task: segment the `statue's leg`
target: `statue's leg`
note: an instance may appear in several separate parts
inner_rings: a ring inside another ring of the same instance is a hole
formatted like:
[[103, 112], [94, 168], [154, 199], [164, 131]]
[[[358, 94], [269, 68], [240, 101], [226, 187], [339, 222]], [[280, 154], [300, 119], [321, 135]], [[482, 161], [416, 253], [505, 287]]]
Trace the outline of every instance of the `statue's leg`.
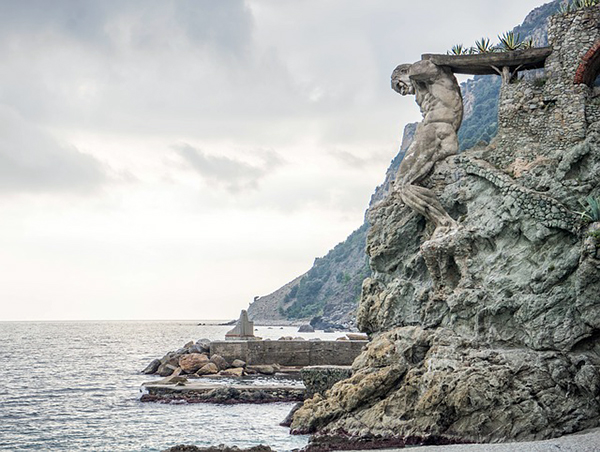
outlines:
[[400, 194], [404, 203], [433, 223], [435, 227], [435, 230], [432, 239], [446, 234], [456, 227], [456, 223], [445, 210], [437, 199], [432, 191], [423, 187], [415, 185], [406, 185], [401, 187]]
[[427, 176], [437, 161], [457, 152], [458, 144], [456, 134], [449, 124], [421, 124], [415, 135], [415, 139], [409, 149], [405, 158], [399, 168], [395, 184], [403, 200], [407, 205], [433, 223], [435, 227], [434, 238], [446, 234], [456, 227], [456, 223], [448, 214], [437, 199], [432, 191], [416, 184], [422, 179]]

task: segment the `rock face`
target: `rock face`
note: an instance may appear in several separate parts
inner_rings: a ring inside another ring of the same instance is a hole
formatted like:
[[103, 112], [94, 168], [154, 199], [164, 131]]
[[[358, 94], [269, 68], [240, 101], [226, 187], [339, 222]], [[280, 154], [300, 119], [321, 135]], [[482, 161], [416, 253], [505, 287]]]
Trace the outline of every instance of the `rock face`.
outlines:
[[365, 352], [354, 361], [352, 378], [337, 383], [323, 396], [316, 395], [294, 414], [293, 431], [388, 438], [411, 442], [505, 441], [550, 438], [600, 424], [600, 238], [598, 217], [579, 203], [589, 196], [600, 200], [600, 124], [593, 87], [574, 83], [584, 57], [593, 49], [600, 49], [600, 9], [592, 8], [551, 18], [548, 36], [554, 51], [546, 63], [544, 84], [531, 79], [501, 86], [498, 137], [486, 148], [473, 149], [439, 162], [423, 184], [433, 191], [459, 226], [456, 234], [432, 240], [433, 225], [404, 205], [393, 193], [370, 210], [367, 249], [373, 276], [364, 281], [357, 317], [358, 327], [373, 337]]
[[320, 394], [305, 402], [304, 407], [295, 414], [292, 429], [304, 432], [322, 430], [333, 432], [340, 430], [363, 436], [367, 433], [389, 438], [401, 435], [405, 441], [413, 438], [444, 437], [458, 441], [496, 441], [506, 439], [526, 440], [547, 438], [597, 425], [600, 403], [597, 397], [600, 381], [596, 368], [597, 362], [585, 354], [567, 354], [555, 351], [540, 352], [525, 348], [481, 347], [480, 343], [443, 328], [426, 330], [416, 326], [398, 328], [378, 336], [354, 364], [354, 375], [349, 379], [336, 384], [324, 399]]

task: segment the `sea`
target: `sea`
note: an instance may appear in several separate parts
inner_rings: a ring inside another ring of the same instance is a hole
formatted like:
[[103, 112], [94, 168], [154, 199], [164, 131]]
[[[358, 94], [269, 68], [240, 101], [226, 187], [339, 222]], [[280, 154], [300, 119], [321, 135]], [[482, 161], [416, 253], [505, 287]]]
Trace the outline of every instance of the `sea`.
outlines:
[[[152, 359], [161, 357], [167, 352], [182, 347], [185, 343], [203, 338], [222, 340], [230, 327], [202, 321], [66, 321], [62, 322], [0, 322], [0, 451], [160, 451], [179, 444], [202, 446], [225, 444], [242, 448], [265, 443], [277, 451], [288, 451], [304, 447], [308, 441], [307, 436], [289, 435], [289, 429], [279, 425], [294, 405], [289, 403], [253, 405], [180, 404], [140, 403], [141, 384], [157, 377], [144, 375], [140, 372]], [[255, 334], [264, 338], [277, 339], [282, 336], [301, 336], [305, 338], [336, 339], [342, 333], [297, 333], [297, 327], [258, 327]]]

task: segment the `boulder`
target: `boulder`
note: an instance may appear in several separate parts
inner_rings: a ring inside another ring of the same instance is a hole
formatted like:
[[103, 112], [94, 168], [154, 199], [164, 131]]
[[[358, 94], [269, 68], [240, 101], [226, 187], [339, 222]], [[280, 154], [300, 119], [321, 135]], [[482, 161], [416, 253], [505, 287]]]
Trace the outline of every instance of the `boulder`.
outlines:
[[245, 361], [239, 359], [235, 359], [232, 363], [232, 367], [237, 368], [242, 367], [240, 368], [245, 368], [246, 366], [246, 362], [243, 362]]
[[283, 336], [278, 339], [278, 340], [283, 341], [291, 341], [295, 339], [291, 336]]
[[188, 373], [189, 374], [194, 373], [209, 362], [209, 358], [204, 354], [194, 353], [184, 355], [179, 358], [179, 365], [182, 369], [184, 373]]
[[232, 368], [220, 371], [218, 375], [229, 376], [238, 377], [242, 377], [244, 373], [244, 369], [240, 367], [236, 368]]
[[217, 365], [211, 362], [209, 362], [206, 364], [196, 372], [196, 375], [200, 376], [217, 374], [219, 371]]
[[225, 370], [229, 368], [230, 366], [228, 362], [221, 355], [215, 354], [210, 357], [210, 362], [214, 363], [219, 369], [220, 370]]
[[293, 340], [296, 341], [305, 341], [306, 339], [302, 337], [296, 336], [298, 337], [294, 337]]
[[349, 337], [344, 336], [336, 338], [336, 341], [346, 341], [350, 340], [347, 338]]
[[276, 373], [276, 369], [274, 366], [270, 365], [255, 365], [251, 366], [248, 366], [246, 370], [251, 371], [265, 375], [273, 375]]
[[172, 366], [178, 367], [179, 359], [182, 355], [181, 353], [171, 351], [161, 358], [160, 361], [161, 364], [168, 364]]
[[161, 364], [158, 369], [157, 372], [160, 376], [164, 377], [172, 375], [173, 373], [178, 367], [171, 364]]
[[306, 325], [301, 325], [298, 330], [298, 332], [303, 333], [311, 333], [315, 331], [315, 330], [312, 325], [308, 324], [304, 324]]
[[154, 360], [150, 362], [146, 368], [141, 372], [144, 374], [153, 374], [157, 372], [162, 362], [158, 359], [154, 359]]
[[187, 349], [189, 353], [193, 353], [208, 354], [203, 348], [198, 346], [198, 345], [195, 344], [193, 345]]
[[210, 353], [210, 346], [211, 342], [210, 340], [206, 338], [202, 338], [202, 339], [197, 340], [195, 345], [196, 347], [199, 351], [201, 353], [205, 352], [206, 353]]

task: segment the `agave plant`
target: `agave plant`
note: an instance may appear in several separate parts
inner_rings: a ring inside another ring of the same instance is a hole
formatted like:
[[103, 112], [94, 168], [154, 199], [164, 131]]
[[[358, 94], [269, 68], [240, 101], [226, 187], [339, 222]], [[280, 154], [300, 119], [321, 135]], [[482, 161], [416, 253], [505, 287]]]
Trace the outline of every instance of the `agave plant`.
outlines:
[[469, 49], [465, 48], [462, 44], [457, 44], [452, 47], [450, 51], [447, 52], [448, 55], [463, 55], [467, 54]]
[[528, 38], [528, 39], [522, 42], [521, 47], [523, 49], [529, 49], [534, 47], [533, 39], [532, 38]]
[[580, 212], [582, 219], [586, 218], [585, 219], [596, 222], [596, 221], [600, 221], [600, 197], [588, 196], [585, 200], [585, 202], [580, 201], [580, 203], [585, 210]]
[[570, 1], [567, 2], [562, 4], [561, 4], [559, 9], [559, 13], [562, 14], [570, 13], [573, 9], [573, 7]]
[[504, 51], [512, 51], [517, 50], [522, 47], [522, 43], [520, 41], [520, 37], [519, 33], [515, 33], [512, 31], [508, 31], [503, 34], [498, 36], [500, 43], [500, 48]]
[[598, 4], [600, 0], [575, 0], [574, 5], [575, 8], [578, 9], [586, 8], [594, 6]]
[[476, 53], [484, 54], [485, 53], [489, 53], [493, 51], [494, 47], [492, 46], [489, 38], [481, 38], [481, 39], [475, 42], [475, 47], [474, 49]]

